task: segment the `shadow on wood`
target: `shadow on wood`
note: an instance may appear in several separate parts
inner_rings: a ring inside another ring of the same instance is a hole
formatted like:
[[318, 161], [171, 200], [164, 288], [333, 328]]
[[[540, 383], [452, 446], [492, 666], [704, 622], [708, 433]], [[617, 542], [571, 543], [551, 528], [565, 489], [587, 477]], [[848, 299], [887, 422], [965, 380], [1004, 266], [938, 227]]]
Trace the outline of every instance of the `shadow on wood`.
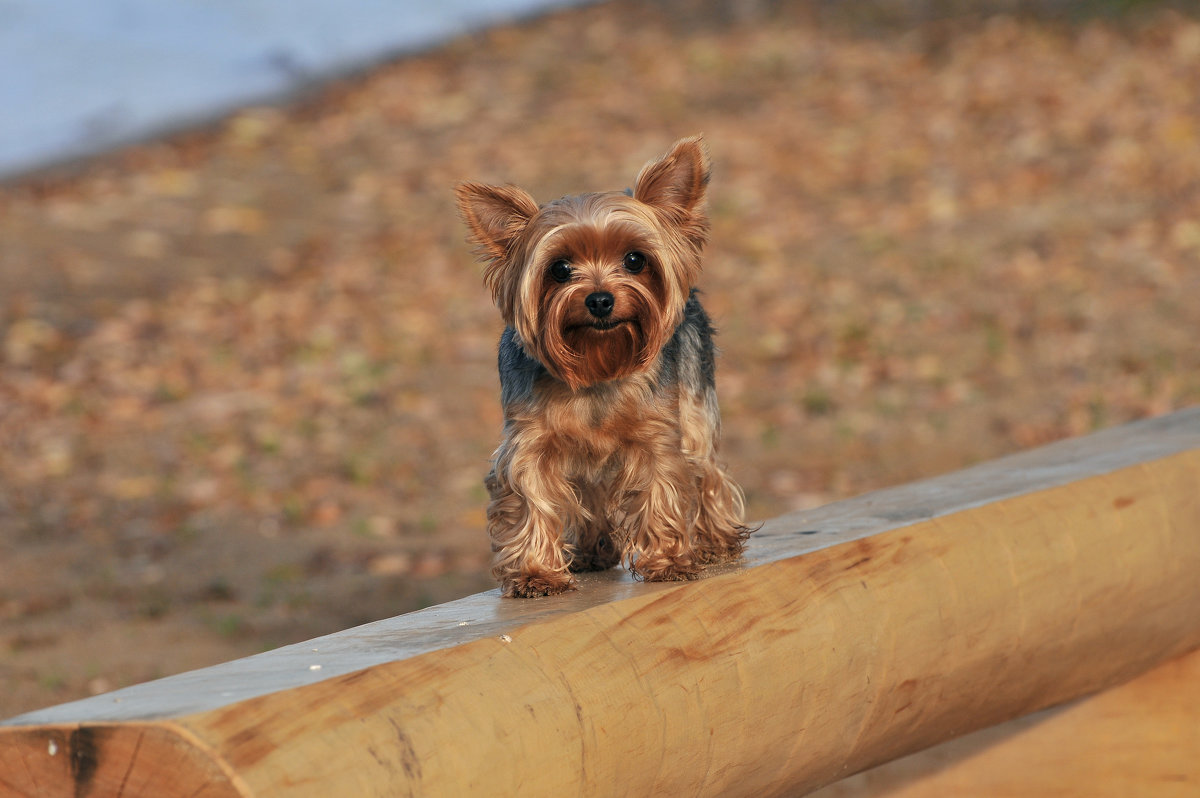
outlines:
[[501, 600], [494, 591], [234, 662], [23, 715], [0, 725], [0, 795], [416, 795], [435, 794], [612, 795], [799, 795], [897, 757], [1118, 684], [1200, 646], [1200, 412], [1195, 409], [1039, 449], [934, 479], [773, 520], [753, 539], [744, 562], [688, 584], [638, 584], [616, 570], [586, 579], [577, 594], [538, 600]]

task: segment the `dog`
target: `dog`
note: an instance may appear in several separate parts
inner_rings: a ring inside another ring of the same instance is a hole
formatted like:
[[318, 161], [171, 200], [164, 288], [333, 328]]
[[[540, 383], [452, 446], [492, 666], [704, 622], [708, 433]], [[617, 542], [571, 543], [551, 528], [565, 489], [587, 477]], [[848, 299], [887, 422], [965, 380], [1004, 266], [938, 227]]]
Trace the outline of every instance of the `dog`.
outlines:
[[751, 531], [743, 524], [744, 495], [717, 459], [721, 423], [715, 387], [713, 328], [695, 289], [710, 228], [704, 205], [711, 166], [701, 137], [678, 140], [663, 157], [644, 166], [630, 190], [568, 196], [540, 205], [520, 187], [464, 182], [456, 188], [458, 206], [484, 270], [484, 281], [506, 325], [498, 346], [504, 433], [485, 482], [490, 496], [486, 519], [494, 557], [493, 572], [505, 597], [536, 597], [575, 589], [572, 572], [606, 570], [624, 561], [638, 578], [655, 581], [695, 579], [703, 566], [738, 558]]

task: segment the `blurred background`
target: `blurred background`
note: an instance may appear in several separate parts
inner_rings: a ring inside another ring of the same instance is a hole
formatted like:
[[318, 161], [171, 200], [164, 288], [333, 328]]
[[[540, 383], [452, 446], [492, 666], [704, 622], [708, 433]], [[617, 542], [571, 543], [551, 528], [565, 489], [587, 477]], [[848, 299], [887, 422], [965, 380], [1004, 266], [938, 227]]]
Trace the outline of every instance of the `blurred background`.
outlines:
[[[713, 232], [702, 287], [719, 332], [718, 384], [725, 424], [724, 456], [748, 495], [750, 518], [767, 518], [1200, 402], [1200, 19], [1193, 4], [1121, 1], [795, 0], [620, 0], [571, 6], [464, 34], [346, 76], [284, 87], [291, 99], [239, 108], [205, 124], [68, 163], [8, 176], [0, 194], [0, 717], [247, 654], [490, 588], [482, 480], [501, 429], [494, 347], [501, 328], [453, 208], [452, 185], [463, 179], [518, 183], [543, 200], [579, 190], [620, 189], [678, 137], [704, 132], [715, 166], [710, 198]], [[8, 131], [23, 105], [0, 115]]]

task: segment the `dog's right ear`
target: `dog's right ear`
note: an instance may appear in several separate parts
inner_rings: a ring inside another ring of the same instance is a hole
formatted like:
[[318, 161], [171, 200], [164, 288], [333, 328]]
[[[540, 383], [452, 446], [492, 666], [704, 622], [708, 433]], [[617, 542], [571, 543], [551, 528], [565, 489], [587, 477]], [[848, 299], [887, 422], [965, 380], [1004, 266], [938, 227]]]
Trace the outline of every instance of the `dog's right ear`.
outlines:
[[464, 181], [455, 188], [459, 210], [469, 230], [469, 240], [478, 246], [477, 252], [481, 260], [496, 262], [506, 257], [513, 242], [525, 228], [529, 221], [538, 211], [538, 205], [528, 193], [515, 186], [500, 187]]
[[484, 184], [466, 182], [457, 186], [456, 193], [459, 209], [469, 231], [468, 239], [477, 245], [476, 253], [485, 266], [483, 278], [486, 286], [506, 323], [512, 325], [515, 316], [520, 267], [512, 258], [513, 245], [540, 208], [528, 193], [514, 186], [497, 187]]

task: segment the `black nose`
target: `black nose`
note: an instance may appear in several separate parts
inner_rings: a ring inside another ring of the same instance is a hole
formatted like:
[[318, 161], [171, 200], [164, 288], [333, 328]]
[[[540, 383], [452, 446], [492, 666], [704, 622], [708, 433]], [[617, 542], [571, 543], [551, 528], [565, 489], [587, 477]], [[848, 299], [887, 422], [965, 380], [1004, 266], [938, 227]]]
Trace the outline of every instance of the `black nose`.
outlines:
[[585, 301], [585, 305], [591, 314], [598, 318], [604, 318], [611, 314], [614, 304], [614, 298], [612, 294], [607, 292], [594, 292], [586, 297]]

